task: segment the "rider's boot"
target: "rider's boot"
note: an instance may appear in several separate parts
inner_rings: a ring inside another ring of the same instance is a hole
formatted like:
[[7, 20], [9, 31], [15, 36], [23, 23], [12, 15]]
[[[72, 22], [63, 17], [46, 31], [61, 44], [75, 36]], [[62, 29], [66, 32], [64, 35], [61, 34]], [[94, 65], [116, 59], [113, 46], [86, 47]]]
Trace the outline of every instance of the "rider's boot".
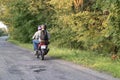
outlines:
[[36, 56], [38, 54], [38, 50], [36, 50], [35, 53]]

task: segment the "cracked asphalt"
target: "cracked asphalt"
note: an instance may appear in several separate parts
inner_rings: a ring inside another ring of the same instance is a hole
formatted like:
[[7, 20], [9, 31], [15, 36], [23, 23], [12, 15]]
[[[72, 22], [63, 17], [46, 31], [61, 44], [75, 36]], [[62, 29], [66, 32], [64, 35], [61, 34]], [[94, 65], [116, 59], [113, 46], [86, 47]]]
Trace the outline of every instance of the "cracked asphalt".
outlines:
[[74, 64], [70, 62], [62, 61], [64, 60], [53, 59], [47, 56], [44, 58], [47, 58], [43, 61], [40, 61], [42, 60], [36, 58], [32, 52], [32, 51], [25, 49], [10, 43], [5, 40], [8, 38], [4, 37], [1, 37], [0, 40], [0, 80], [120, 80], [120, 79], [112, 77], [112, 76], [107, 74], [98, 72], [81, 66], [79, 65]]

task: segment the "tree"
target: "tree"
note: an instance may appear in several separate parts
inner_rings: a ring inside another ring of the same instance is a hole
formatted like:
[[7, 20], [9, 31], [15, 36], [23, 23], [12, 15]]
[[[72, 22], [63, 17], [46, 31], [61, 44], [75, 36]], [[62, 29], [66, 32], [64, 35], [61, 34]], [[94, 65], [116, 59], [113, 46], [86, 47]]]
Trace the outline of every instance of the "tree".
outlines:
[[7, 25], [8, 23], [10, 27], [9, 28], [10, 33], [11, 37], [11, 38], [24, 42], [30, 42], [31, 40], [31, 38], [33, 34], [37, 29], [37, 26], [41, 24], [47, 24], [48, 26], [51, 24], [49, 24], [51, 20], [51, 15], [53, 15], [53, 10], [51, 10], [51, 6], [46, 2], [50, 0], [43, 0], [45, 1], [41, 0], [16, 0], [8, 1], [10, 0], [5, 0], [4, 4], [2, 3], [4, 0], [1, 0], [1, 4], [5, 6], [5, 11], [9, 11], [4, 13], [6, 14], [3, 14], [4, 17], [1, 16], [1, 20], [5, 22], [7, 22]]
[[116, 47], [117, 50], [113, 52], [113, 53], [117, 54], [120, 48], [120, 14], [119, 16], [120, 12], [120, 1], [119, 0], [115, 0], [113, 4], [111, 6], [111, 10], [110, 8], [111, 13], [109, 17], [109, 25], [108, 26], [110, 31], [110, 35], [107, 37], [111, 37], [111, 43], [116, 46], [113, 47]]
[[4, 30], [3, 32], [2, 28], [0, 28], [0, 36], [3, 36], [4, 34]]

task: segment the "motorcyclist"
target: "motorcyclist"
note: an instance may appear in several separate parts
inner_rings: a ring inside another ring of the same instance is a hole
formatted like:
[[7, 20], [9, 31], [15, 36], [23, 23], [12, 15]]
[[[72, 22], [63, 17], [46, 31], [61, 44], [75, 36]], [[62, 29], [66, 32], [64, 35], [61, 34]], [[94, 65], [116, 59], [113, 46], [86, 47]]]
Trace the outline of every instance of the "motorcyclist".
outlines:
[[38, 26], [38, 31], [35, 32], [32, 38], [33, 40], [34, 53], [36, 54], [38, 51], [38, 45], [40, 42], [40, 36], [41, 30], [41, 26]]
[[[41, 41], [39, 42], [43, 43], [42, 42], [46, 43], [44, 44], [47, 45], [47, 47], [45, 55], [48, 53], [49, 49], [48, 47], [50, 36], [49, 32], [47, 30], [47, 26], [45, 25], [41, 25], [41, 36], [40, 37]], [[44, 38], [43, 36], [44, 34]]]
[[[42, 30], [46, 30], [48, 37], [49, 40], [50, 36], [50, 35], [46, 29], [46, 25], [40, 25], [42, 26], [38, 26], [38, 31], [35, 32], [32, 38], [33, 40], [34, 53], [37, 54], [38, 52], [38, 44], [42, 41], [40, 37], [41, 36], [41, 32]], [[48, 48], [47, 53], [49, 50]]]

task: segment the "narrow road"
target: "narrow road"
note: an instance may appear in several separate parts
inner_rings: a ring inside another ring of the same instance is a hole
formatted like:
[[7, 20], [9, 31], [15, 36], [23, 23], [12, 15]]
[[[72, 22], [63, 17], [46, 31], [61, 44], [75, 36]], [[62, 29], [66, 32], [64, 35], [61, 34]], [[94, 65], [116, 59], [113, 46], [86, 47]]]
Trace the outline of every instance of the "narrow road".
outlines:
[[0, 80], [120, 80], [120, 79], [114, 78], [109, 75], [88, 69], [72, 63], [68, 62], [62, 60], [52, 59], [46, 56], [46, 60], [42, 61], [39, 59], [37, 59], [31, 51], [25, 49], [12, 44], [6, 41], [5, 40], [4, 38], [0, 38]]

